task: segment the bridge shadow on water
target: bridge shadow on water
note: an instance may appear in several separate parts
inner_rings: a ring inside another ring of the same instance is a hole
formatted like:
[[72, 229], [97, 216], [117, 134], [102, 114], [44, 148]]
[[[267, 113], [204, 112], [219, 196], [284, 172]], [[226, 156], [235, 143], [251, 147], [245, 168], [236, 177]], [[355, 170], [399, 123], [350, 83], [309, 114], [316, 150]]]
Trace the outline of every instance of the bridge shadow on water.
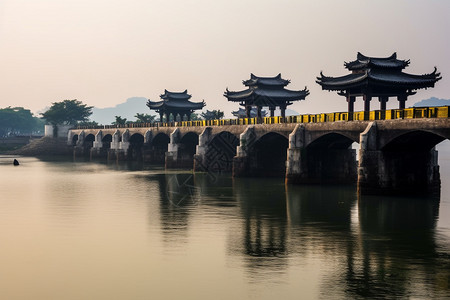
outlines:
[[354, 185], [319, 185], [285, 186], [283, 178], [231, 178], [230, 174], [216, 174], [168, 171], [143, 164], [124, 164], [117, 168], [141, 171], [136, 176], [146, 181], [157, 182], [157, 194], [149, 194], [149, 202], [159, 198], [159, 225], [167, 249], [181, 251], [191, 242], [190, 229], [200, 216], [216, 219], [227, 233], [226, 252], [228, 256], [238, 260], [246, 270], [248, 280], [254, 282], [282, 280], [290, 273], [312, 270], [321, 274], [318, 286], [322, 297], [353, 298], [404, 298], [413, 295], [425, 298], [438, 298], [450, 293], [450, 246], [445, 238], [441, 240], [437, 227], [440, 198], [358, 196]]

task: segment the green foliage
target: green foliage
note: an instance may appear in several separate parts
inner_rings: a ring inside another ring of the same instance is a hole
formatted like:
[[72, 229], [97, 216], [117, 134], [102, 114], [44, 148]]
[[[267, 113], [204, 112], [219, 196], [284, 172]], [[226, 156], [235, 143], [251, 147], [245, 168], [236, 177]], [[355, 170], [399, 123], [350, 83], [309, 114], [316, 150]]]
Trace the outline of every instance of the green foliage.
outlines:
[[26, 109], [22, 107], [7, 107], [0, 110], [0, 136], [7, 136], [13, 134], [30, 134], [34, 132], [44, 131], [44, 124], [40, 119], [33, 116], [30, 110]]
[[111, 125], [125, 125], [127, 123], [127, 119], [125, 118], [119, 117], [121, 116], [115, 116], [115, 121], [111, 123], [113, 124]]
[[80, 101], [75, 99], [73, 100], [65, 100], [61, 102], [53, 102], [51, 108], [42, 114], [42, 116], [49, 124], [56, 125], [60, 124], [69, 125], [75, 125], [80, 122], [84, 122], [88, 121], [88, 117], [92, 114], [92, 106], [88, 106]]
[[201, 120], [201, 116], [200, 118], [199, 114], [193, 112], [192, 114], [191, 112], [190, 119], [190, 120], [194, 121]]
[[202, 113], [201, 116], [203, 119], [207, 120], [211, 120], [222, 119], [224, 116], [224, 112], [219, 110], [213, 110], [211, 111], [207, 110], [207, 111]]
[[94, 127], [99, 126], [98, 122], [94, 121], [82, 121], [84, 122], [79, 122], [78, 125], [81, 126], [85, 126]]
[[155, 122], [155, 120], [156, 116], [148, 114], [135, 113], [137, 114], [134, 116], [137, 120], [135, 121], [138, 123], [151, 123]]

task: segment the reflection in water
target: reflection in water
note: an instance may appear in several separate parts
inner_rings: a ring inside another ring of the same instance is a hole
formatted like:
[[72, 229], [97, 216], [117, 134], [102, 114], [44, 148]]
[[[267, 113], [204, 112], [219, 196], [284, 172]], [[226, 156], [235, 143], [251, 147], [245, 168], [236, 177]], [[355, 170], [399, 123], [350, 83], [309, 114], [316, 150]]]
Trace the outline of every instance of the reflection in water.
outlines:
[[435, 228], [439, 210], [439, 200], [432, 199], [373, 197], [366, 196], [360, 198], [358, 204], [359, 214], [360, 232], [358, 236], [358, 251], [352, 254], [352, 269], [348, 271], [346, 278], [349, 291], [364, 296], [391, 295], [395, 297], [403, 297], [413, 294], [420, 297], [438, 297], [449, 288], [450, 269], [448, 248], [443, 251], [437, 247], [435, 237]]
[[[442, 225], [442, 215], [449, 215], [449, 198], [444, 193], [441, 205], [438, 200], [405, 198], [367, 197], [357, 198], [355, 186], [285, 186], [283, 179], [268, 179], [234, 178], [223, 175], [170, 171], [143, 164], [110, 164], [47, 162], [22, 157], [19, 169], [0, 161], [1, 174], [6, 174], [0, 182], [0, 236], [2, 243], [0, 290], [28, 300], [33, 294], [46, 295], [41, 288], [50, 282], [52, 295], [61, 296], [70, 293], [79, 299], [87, 298], [76, 291], [84, 290], [91, 293], [98, 290], [98, 281], [105, 287], [100, 299], [110, 299], [119, 293], [124, 298], [131, 293], [138, 298], [169, 298], [210, 299], [217, 295], [217, 290], [224, 290], [223, 298], [287, 299], [306, 298], [442, 298], [450, 295], [450, 261], [449, 228]], [[62, 272], [71, 273], [64, 278], [73, 285], [55, 283]], [[85, 268], [84, 272], [67, 272], [79, 266]], [[30, 287], [29, 292], [22, 289], [24, 284]], [[40, 274], [26, 277], [22, 274]]]
[[242, 236], [230, 246], [236, 251], [245, 254], [244, 260], [246, 266], [251, 273], [258, 271], [266, 272], [284, 270], [287, 266], [287, 262], [284, 258], [287, 253], [286, 243], [287, 235], [285, 188], [283, 182], [264, 179], [257, 180], [244, 178], [235, 178], [233, 181], [233, 189], [242, 217], [242, 223], [241, 227]]
[[193, 181], [192, 174], [160, 174], [155, 178], [158, 182], [159, 186], [160, 200], [160, 210], [161, 230], [167, 250], [171, 248], [185, 246], [188, 242], [188, 237], [189, 217], [193, 206], [197, 205], [197, 199], [198, 193], [195, 189]]

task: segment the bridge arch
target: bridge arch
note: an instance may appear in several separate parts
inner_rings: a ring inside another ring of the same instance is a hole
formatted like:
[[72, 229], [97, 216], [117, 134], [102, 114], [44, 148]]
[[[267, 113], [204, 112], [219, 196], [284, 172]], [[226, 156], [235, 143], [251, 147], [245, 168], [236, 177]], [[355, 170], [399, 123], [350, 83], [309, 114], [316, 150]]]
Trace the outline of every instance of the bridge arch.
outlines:
[[178, 159], [179, 163], [178, 167], [187, 168], [193, 168], [194, 156], [196, 152], [196, 147], [199, 141], [199, 137], [198, 133], [190, 131], [184, 134], [180, 139], [178, 153]]
[[305, 146], [310, 148], [310, 146], [314, 148], [319, 147], [323, 147], [339, 149], [347, 149], [353, 142], [359, 143], [359, 139], [355, 139], [354, 137], [341, 133], [334, 132], [330, 132], [316, 137]]
[[285, 175], [286, 169], [287, 150], [289, 145], [288, 138], [281, 134], [274, 132], [270, 132], [265, 134], [255, 141], [253, 148], [250, 154], [250, 165], [256, 166], [252, 170], [253, 176], [276, 177], [280, 177]]
[[165, 162], [165, 153], [166, 153], [168, 149], [168, 145], [170, 142], [170, 137], [166, 133], [160, 132], [154, 136], [151, 142], [152, 157], [150, 158], [150, 162], [160, 164], [164, 164]]
[[93, 142], [95, 141], [95, 137], [94, 134], [88, 134], [84, 139], [83, 144], [83, 148], [88, 151], [89, 151], [89, 149], [93, 147]]
[[109, 149], [111, 148], [112, 136], [111, 134], [106, 134], [102, 139], [102, 148], [105, 149]]
[[380, 148], [382, 161], [384, 165], [385, 175], [383, 179], [396, 190], [402, 190], [406, 193], [416, 194], [425, 193], [429, 195], [433, 195], [438, 193], [440, 189], [440, 176], [438, 162], [438, 153], [435, 149], [435, 146], [447, 138], [431, 131], [419, 130], [415, 130], [397, 135], [389, 140]]
[[317, 138], [308, 144], [305, 148], [306, 159], [305, 162], [308, 175], [309, 181], [315, 183], [355, 183], [357, 179], [357, 171], [356, 150], [352, 149], [352, 144], [360, 141], [356, 141], [350, 137], [340, 133], [330, 132]]
[[143, 155], [144, 137], [142, 134], [138, 133], [134, 133], [129, 139], [129, 146], [127, 155], [129, 160], [137, 160], [139, 161], [143, 159]]
[[413, 130], [415, 131], [403, 132], [392, 137], [384, 142], [384, 144], [380, 145], [380, 149], [384, 151], [428, 151], [444, 140], [449, 138], [433, 132], [422, 130]]

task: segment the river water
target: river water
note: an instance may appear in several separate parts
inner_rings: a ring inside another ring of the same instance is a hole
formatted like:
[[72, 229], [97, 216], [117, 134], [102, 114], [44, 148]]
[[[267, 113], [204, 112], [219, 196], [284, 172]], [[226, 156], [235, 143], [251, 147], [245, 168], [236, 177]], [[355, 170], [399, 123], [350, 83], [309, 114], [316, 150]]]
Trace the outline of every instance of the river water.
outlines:
[[313, 299], [380, 298], [437, 298], [450, 297], [450, 145], [447, 141], [440, 148], [440, 159], [442, 186], [440, 199], [371, 197], [358, 198], [354, 186], [285, 186], [282, 179], [236, 179], [215, 174], [192, 174], [188, 172], [164, 171], [161, 167], [126, 164], [110, 164], [79, 162], [45, 161], [29, 157], [20, 158], [21, 166], [13, 167], [11, 157], [0, 156], [0, 299]]

